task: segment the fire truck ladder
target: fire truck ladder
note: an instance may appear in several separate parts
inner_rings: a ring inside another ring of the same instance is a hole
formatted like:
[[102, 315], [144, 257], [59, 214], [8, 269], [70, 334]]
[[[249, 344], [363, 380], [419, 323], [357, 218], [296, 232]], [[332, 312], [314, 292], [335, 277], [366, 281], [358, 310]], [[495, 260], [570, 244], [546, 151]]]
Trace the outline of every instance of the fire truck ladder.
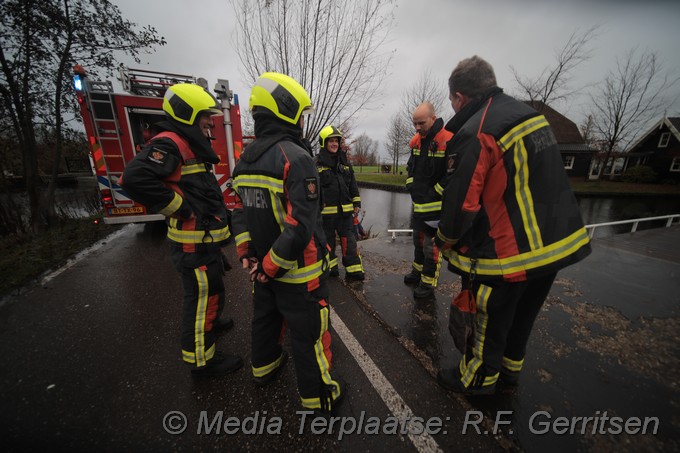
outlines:
[[196, 83], [196, 79], [194, 76], [138, 69], [120, 67], [120, 74], [118, 78], [121, 82], [124, 89], [128, 92], [135, 95], [158, 97], [163, 97], [167, 88], [172, 85], [179, 83]]
[[[111, 81], [98, 81], [86, 80], [87, 86], [89, 107], [94, 125], [95, 138], [100, 145], [100, 149], [104, 158], [106, 176], [111, 190], [114, 206], [117, 206], [120, 201], [116, 196], [116, 192], [121, 190], [115, 188], [122, 174], [122, 169], [119, 171], [111, 171], [110, 166], [106, 159], [107, 153], [111, 153], [111, 150], [116, 149], [122, 163], [122, 167], [125, 168], [125, 162], [122, 157], [123, 145], [121, 139], [121, 129], [118, 117], [115, 110], [113, 95], [114, 90]], [[109, 128], [113, 125], [113, 129]]]

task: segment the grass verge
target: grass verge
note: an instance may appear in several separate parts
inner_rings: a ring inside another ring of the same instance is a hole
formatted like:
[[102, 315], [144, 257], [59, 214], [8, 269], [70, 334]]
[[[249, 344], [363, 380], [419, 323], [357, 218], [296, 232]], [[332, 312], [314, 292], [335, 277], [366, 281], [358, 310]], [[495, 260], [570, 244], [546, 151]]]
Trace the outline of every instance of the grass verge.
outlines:
[[94, 224], [93, 219], [65, 219], [62, 223], [47, 231], [35, 234], [12, 235], [0, 238], [0, 273], [3, 277], [0, 281], [0, 296], [6, 295], [16, 289], [36, 280], [40, 276], [48, 270], [57, 268], [66, 263], [69, 258], [119, 229], [122, 225], [107, 225], [102, 222]]

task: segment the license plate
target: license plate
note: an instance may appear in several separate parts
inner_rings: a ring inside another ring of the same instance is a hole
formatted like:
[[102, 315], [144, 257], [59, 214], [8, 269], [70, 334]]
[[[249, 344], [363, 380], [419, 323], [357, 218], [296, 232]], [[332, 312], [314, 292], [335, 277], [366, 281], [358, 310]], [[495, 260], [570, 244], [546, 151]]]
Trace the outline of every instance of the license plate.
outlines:
[[130, 207], [128, 208], [113, 208], [110, 210], [110, 214], [113, 215], [136, 214], [145, 212], [143, 207]]

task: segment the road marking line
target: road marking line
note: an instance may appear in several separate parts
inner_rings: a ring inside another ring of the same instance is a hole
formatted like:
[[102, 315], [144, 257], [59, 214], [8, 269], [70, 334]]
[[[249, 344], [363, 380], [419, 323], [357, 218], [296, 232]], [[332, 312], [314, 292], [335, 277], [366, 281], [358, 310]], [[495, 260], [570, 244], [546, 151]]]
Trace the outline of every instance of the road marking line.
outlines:
[[109, 235], [98, 242], [76, 254], [72, 259], [68, 260], [66, 264], [60, 268], [48, 274], [41, 279], [40, 284], [44, 285], [71, 267], [93, 252], [97, 250], [110, 241], [118, 237], [134, 226], [134, 224], [130, 224]]
[[[392, 414], [400, 420], [402, 420], [407, 417], [412, 420], [415, 416], [413, 412], [397, 392], [373, 361], [337, 314], [332, 308], [330, 314], [331, 320], [331, 324], [337, 334], [351, 353], [358, 364]], [[417, 435], [411, 433], [409, 428], [408, 437], [419, 452], [443, 452], [433, 437], [427, 432]]]

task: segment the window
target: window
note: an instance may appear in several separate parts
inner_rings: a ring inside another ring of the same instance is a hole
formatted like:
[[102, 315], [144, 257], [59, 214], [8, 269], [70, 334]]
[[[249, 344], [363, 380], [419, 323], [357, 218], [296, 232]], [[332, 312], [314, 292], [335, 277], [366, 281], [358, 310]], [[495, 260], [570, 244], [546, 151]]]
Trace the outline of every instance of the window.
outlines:
[[674, 157], [671, 163], [670, 171], [673, 172], [680, 172], [680, 157]]
[[573, 166], [575, 161], [575, 157], [573, 156], [563, 156], [564, 168], [567, 169], [573, 169]]
[[660, 139], [658, 144], [658, 148], [665, 148], [668, 146], [670, 139], [670, 132], [665, 132], [661, 134]]

